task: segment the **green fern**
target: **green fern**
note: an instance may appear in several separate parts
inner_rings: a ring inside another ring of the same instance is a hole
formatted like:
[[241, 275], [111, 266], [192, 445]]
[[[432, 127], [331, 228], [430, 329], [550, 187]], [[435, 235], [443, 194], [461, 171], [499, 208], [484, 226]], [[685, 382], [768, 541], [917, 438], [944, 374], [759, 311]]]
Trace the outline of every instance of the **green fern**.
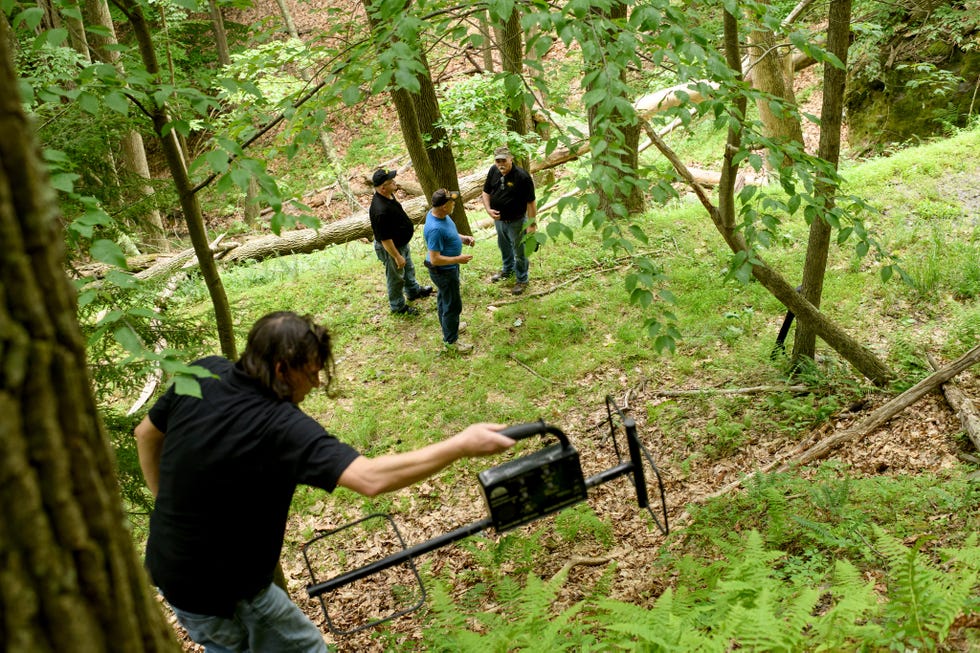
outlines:
[[888, 601], [884, 608], [886, 641], [893, 647], [909, 647], [932, 650], [945, 639], [954, 620], [975, 601], [974, 592], [980, 572], [980, 554], [977, 550], [976, 533], [970, 536], [962, 549], [943, 552], [950, 560], [950, 569], [939, 569], [915, 547], [910, 549], [879, 527], [874, 525], [877, 546], [881, 550], [889, 565]]
[[874, 581], [865, 582], [863, 576], [850, 562], [841, 560], [835, 563], [833, 574], [833, 583], [829, 591], [833, 603], [831, 607], [811, 623], [810, 641], [813, 645], [815, 651], [828, 651], [853, 650], [858, 642], [879, 642], [883, 636], [883, 628], [872, 620], [879, 612], [878, 598], [876, 594]]
[[604, 640], [618, 648], [629, 650], [639, 650], [652, 653], [681, 651], [720, 652], [727, 650], [729, 641], [722, 636], [697, 628], [703, 607], [699, 608], [682, 589], [676, 594], [669, 588], [656, 601], [652, 608], [648, 609], [609, 599], [599, 602], [598, 606], [603, 612], [600, 618], [600, 624], [607, 634]]

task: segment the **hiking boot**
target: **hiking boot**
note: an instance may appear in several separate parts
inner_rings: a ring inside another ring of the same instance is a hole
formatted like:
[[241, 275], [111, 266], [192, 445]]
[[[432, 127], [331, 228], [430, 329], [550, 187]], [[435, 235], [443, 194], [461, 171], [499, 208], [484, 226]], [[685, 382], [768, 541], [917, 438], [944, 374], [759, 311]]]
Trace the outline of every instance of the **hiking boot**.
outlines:
[[527, 283], [523, 283], [517, 282], [513, 287], [511, 291], [513, 295], [521, 295], [525, 290], [527, 286]]
[[513, 272], [507, 272], [499, 271], [490, 276], [490, 283], [495, 283], [513, 276]]
[[446, 352], [449, 353], [463, 355], [470, 353], [473, 349], [473, 345], [461, 342], [460, 340], [453, 343], [445, 343]]
[[417, 308], [407, 305], [405, 305], [399, 309], [391, 311], [393, 315], [410, 316], [417, 316], [420, 314]]
[[430, 286], [420, 286], [417, 293], [408, 295], [408, 300], [415, 300], [425, 298], [429, 296], [433, 293], [433, 288]]

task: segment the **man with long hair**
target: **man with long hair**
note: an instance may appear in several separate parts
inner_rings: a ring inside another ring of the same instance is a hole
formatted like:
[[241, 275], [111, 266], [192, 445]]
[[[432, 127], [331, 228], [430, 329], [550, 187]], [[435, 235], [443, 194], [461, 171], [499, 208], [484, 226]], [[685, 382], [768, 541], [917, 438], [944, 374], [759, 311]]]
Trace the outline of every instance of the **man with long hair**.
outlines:
[[291, 500], [298, 483], [331, 491], [339, 485], [369, 497], [399, 489], [428, 477], [461, 458], [496, 454], [513, 445], [513, 440], [500, 434], [501, 424], [474, 424], [448, 439], [408, 452], [367, 458], [333, 436], [297, 406], [312, 389], [332, 384], [334, 369], [329, 332], [310, 318], [290, 312], [275, 312], [258, 319], [250, 331], [244, 353], [236, 363], [215, 355], [195, 362], [214, 376], [200, 380], [201, 396], [179, 395], [170, 386], [135, 430], [139, 459], [148, 486], [155, 498], [145, 562], [152, 578], [189, 634], [210, 653], [230, 651], [275, 652], [327, 652], [321, 632], [273, 581], [281, 550]]

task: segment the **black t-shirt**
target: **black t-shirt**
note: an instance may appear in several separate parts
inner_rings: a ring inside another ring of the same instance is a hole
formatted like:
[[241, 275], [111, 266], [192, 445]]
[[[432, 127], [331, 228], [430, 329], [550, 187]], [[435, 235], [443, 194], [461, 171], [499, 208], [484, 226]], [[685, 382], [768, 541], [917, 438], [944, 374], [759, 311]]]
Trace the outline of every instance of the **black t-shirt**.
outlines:
[[506, 222], [510, 222], [523, 218], [526, 214], [528, 204], [536, 199], [533, 178], [523, 169], [515, 165], [505, 177], [496, 166], [490, 168], [482, 190], [490, 196], [490, 208], [500, 211], [500, 219]]
[[397, 248], [403, 247], [411, 240], [414, 230], [414, 225], [411, 220], [398, 201], [394, 198], [390, 199], [375, 191], [369, 210], [369, 215], [375, 241], [379, 242], [390, 239]]
[[297, 484], [306, 484], [332, 491], [344, 470], [359, 455], [357, 451], [328, 434], [321, 425], [291, 402], [281, 400], [226, 359], [216, 356], [195, 362], [216, 374], [218, 378], [200, 380], [202, 398], [176, 394], [171, 386], [149, 411], [150, 422], [165, 434], [161, 459], [159, 491], [151, 517], [146, 562], [152, 578], [172, 605], [190, 612], [230, 617], [237, 601], [250, 598], [269, 585], [279, 559], [290, 503]]

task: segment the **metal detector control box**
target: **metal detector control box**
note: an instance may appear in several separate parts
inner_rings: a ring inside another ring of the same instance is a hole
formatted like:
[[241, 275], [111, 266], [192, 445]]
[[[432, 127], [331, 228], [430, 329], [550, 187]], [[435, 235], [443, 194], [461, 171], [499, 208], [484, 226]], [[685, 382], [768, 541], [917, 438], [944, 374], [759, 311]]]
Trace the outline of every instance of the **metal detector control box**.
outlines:
[[587, 491], [578, 453], [571, 445], [563, 432], [542, 422], [522, 424], [503, 430], [502, 434], [517, 440], [540, 434], [553, 434], [560, 442], [493, 468], [480, 472], [478, 476], [494, 528], [500, 532], [523, 525], [586, 499]]

